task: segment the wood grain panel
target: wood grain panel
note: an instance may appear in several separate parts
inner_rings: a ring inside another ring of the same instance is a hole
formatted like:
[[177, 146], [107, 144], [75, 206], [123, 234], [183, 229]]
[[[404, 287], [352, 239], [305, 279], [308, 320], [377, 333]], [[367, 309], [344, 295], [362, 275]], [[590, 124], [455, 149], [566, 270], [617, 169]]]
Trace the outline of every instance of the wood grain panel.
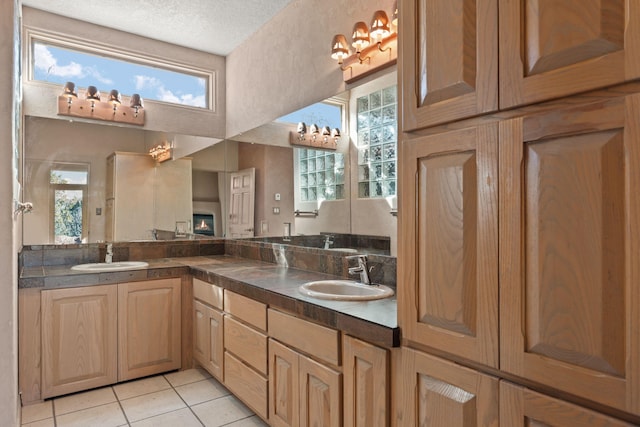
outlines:
[[507, 108], [556, 98], [628, 81], [640, 77], [640, 62], [637, 57], [640, 47], [638, 34], [640, 22], [640, 4], [623, 0], [588, 0], [577, 3], [572, 0], [499, 0], [500, 26], [500, 108]]
[[225, 315], [224, 322], [224, 342], [225, 350], [229, 351], [244, 362], [248, 364], [258, 371], [265, 375], [267, 374], [267, 364], [268, 360], [267, 347], [267, 336]]
[[194, 350], [194, 357], [198, 363], [210, 373], [221, 381], [223, 381], [223, 364], [224, 352], [223, 341], [224, 337], [223, 332], [223, 314], [220, 312], [198, 301], [194, 301], [194, 330], [193, 334]]
[[194, 298], [202, 301], [219, 310], [223, 310], [223, 288], [203, 281], [195, 278], [193, 278], [193, 294]]
[[268, 384], [267, 379], [243, 363], [238, 359], [229, 353], [225, 351], [224, 362], [224, 369], [225, 385], [239, 398], [257, 414], [265, 420], [268, 416]]
[[396, 399], [399, 417], [396, 421], [398, 426], [429, 426], [496, 427], [500, 424], [499, 419], [499, 383], [497, 379], [428, 354], [403, 347], [400, 356], [400, 371], [395, 381], [400, 392]]
[[398, 65], [399, 87], [403, 99], [402, 130], [409, 131], [497, 110], [498, 104], [497, 2], [490, 0], [411, 0], [403, 2], [400, 9], [403, 33], [400, 42], [400, 61]]
[[420, 322], [461, 334], [474, 336], [476, 332], [476, 322], [477, 284], [476, 280], [477, 224], [477, 161], [474, 151], [430, 156], [419, 160], [418, 171], [418, 193], [427, 196], [420, 199], [418, 212], [419, 242], [419, 254], [424, 266], [420, 272], [419, 283], [418, 314]]
[[389, 425], [390, 411], [390, 380], [388, 351], [344, 334], [343, 338], [344, 408], [344, 427], [383, 427]]
[[342, 374], [320, 364], [304, 356], [299, 357], [299, 379], [300, 427], [324, 426], [329, 427], [338, 427], [342, 425]]
[[24, 288], [19, 290], [18, 295], [18, 335], [19, 343], [18, 347], [19, 355], [19, 360], [18, 364], [19, 372], [19, 388], [22, 404], [27, 404], [41, 400], [42, 355], [41, 332], [41, 290], [34, 288]]
[[500, 382], [500, 418], [502, 424], [514, 427], [526, 427], [565, 426], [580, 427], [629, 427], [633, 425], [573, 404], [541, 394], [525, 388], [504, 381]]
[[266, 305], [257, 301], [251, 299], [227, 290], [224, 290], [224, 303], [225, 311], [233, 316], [238, 318], [262, 331], [267, 331], [267, 318]]
[[180, 278], [124, 283], [118, 285], [118, 325], [119, 337], [118, 378], [122, 381], [180, 368], [181, 360], [181, 311]]
[[404, 143], [402, 149], [402, 212], [412, 213], [402, 216], [400, 233], [404, 236], [398, 250], [398, 258], [404, 261], [398, 265], [398, 284], [399, 322], [403, 332], [403, 339], [428, 346], [494, 367], [498, 367], [498, 260], [497, 125], [491, 124], [417, 138]]
[[294, 427], [298, 425], [299, 419], [299, 355], [294, 351], [272, 339], [269, 339], [269, 416], [270, 424], [275, 427]]
[[640, 206], [637, 186], [640, 181], [640, 129], [636, 114], [640, 114], [640, 94], [634, 94], [603, 105], [599, 103], [568, 107], [525, 118], [506, 121], [500, 124], [500, 248], [501, 369], [505, 371], [596, 402], [634, 414], [640, 414], [640, 366], [637, 355], [640, 348], [640, 317], [634, 307], [640, 306], [640, 271], [637, 261], [640, 257]]
[[110, 384], [117, 382], [117, 284], [42, 291], [42, 398], [45, 398]]

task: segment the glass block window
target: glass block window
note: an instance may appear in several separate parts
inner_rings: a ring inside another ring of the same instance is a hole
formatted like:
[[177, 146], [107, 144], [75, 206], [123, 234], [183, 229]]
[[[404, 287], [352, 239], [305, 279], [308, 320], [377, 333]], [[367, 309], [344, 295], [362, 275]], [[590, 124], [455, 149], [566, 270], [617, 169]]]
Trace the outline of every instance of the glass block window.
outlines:
[[357, 103], [358, 193], [358, 198], [378, 198], [396, 195], [397, 166], [397, 87], [395, 85], [358, 98]]
[[302, 148], [298, 148], [299, 174], [299, 182], [300, 200], [304, 202], [308, 202], [320, 200], [335, 200], [344, 199], [345, 172], [344, 155], [340, 153]]

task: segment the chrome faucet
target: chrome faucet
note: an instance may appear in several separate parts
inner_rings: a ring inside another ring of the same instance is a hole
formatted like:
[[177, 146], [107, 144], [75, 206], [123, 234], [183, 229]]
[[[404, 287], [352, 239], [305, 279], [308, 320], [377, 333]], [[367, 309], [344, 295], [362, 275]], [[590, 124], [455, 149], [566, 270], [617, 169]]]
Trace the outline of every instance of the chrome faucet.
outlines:
[[112, 243], [107, 243], [106, 249], [105, 262], [106, 263], [112, 263], [113, 252], [113, 248]]
[[324, 245], [324, 249], [329, 249], [330, 247], [334, 242], [333, 237], [335, 236], [330, 235], [326, 235], [325, 238]]
[[355, 274], [360, 273], [360, 282], [364, 284], [370, 285], [371, 283], [369, 275], [369, 268], [367, 262], [367, 255], [354, 255], [346, 257], [347, 260], [356, 259], [358, 263], [357, 267], [350, 267], [348, 270], [349, 274]]

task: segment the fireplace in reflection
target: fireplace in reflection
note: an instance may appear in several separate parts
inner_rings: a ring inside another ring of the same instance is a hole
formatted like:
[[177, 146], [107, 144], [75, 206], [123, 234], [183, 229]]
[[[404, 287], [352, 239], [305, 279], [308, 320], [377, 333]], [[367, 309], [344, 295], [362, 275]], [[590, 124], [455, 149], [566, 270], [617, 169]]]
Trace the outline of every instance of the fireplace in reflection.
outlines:
[[193, 213], [193, 230], [195, 234], [198, 234], [210, 236], [215, 236], [214, 221], [214, 215], [205, 213]]

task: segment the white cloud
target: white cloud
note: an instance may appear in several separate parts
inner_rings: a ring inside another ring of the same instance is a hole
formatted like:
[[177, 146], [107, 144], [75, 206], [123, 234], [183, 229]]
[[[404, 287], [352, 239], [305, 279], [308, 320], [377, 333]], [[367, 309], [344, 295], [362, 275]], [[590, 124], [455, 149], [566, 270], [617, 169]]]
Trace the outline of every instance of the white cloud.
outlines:
[[34, 46], [34, 66], [39, 69], [50, 75], [71, 79], [74, 78], [83, 78], [90, 76], [102, 83], [109, 84], [113, 81], [103, 76], [93, 67], [85, 67], [73, 61], [66, 65], [62, 65], [58, 64], [58, 60], [54, 57], [46, 46], [36, 43]]
[[149, 88], [154, 88], [163, 87], [162, 82], [158, 79], [154, 77], [147, 76], [141, 75], [134, 76], [135, 82], [136, 90], [141, 90]]
[[172, 91], [167, 89], [161, 84], [158, 88], [158, 98], [162, 101], [192, 106], [201, 107], [206, 107], [205, 99], [204, 95], [199, 96], [195, 96], [192, 94], [175, 95]]

